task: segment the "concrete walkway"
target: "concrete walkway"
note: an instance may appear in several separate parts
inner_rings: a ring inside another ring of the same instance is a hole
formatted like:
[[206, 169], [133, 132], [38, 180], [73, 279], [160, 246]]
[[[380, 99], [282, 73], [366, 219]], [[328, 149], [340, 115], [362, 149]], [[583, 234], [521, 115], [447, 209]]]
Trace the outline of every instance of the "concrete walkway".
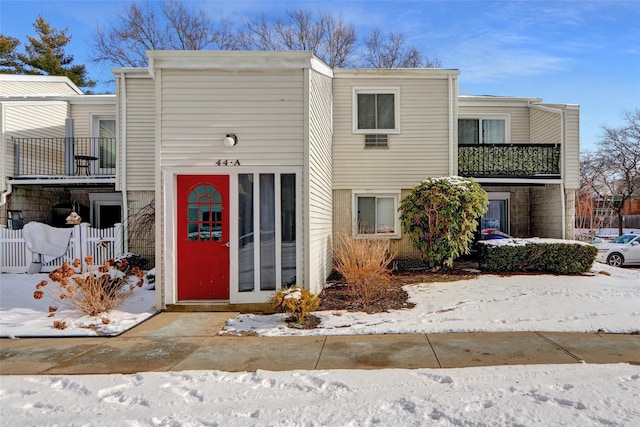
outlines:
[[596, 363], [627, 363], [640, 364], [640, 335], [537, 332], [418, 334], [293, 337], [218, 336], [226, 321], [237, 313], [161, 313], [118, 337], [104, 338], [44, 338], [0, 339], [0, 374], [98, 374], [131, 373], [146, 371], [213, 370], [233, 371], [280, 370], [418, 368], [448, 368], [498, 365]]

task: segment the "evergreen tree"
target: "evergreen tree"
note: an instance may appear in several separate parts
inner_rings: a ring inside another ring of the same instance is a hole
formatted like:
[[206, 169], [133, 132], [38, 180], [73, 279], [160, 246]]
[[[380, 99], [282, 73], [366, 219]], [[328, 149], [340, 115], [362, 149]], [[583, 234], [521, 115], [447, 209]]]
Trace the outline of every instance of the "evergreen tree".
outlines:
[[29, 44], [25, 45], [25, 54], [17, 53], [18, 60], [24, 64], [25, 68], [24, 74], [28, 74], [58, 76], [66, 76], [75, 84], [79, 87], [91, 87], [95, 86], [96, 82], [88, 79], [87, 73], [85, 65], [73, 65], [73, 55], [66, 55], [64, 48], [71, 40], [71, 36], [67, 35], [68, 29], [58, 30], [45, 21], [41, 14], [33, 25], [36, 31], [37, 37], [28, 36]]
[[18, 39], [0, 34], [0, 74], [24, 74], [25, 70], [24, 66], [18, 58], [17, 47], [21, 44]]

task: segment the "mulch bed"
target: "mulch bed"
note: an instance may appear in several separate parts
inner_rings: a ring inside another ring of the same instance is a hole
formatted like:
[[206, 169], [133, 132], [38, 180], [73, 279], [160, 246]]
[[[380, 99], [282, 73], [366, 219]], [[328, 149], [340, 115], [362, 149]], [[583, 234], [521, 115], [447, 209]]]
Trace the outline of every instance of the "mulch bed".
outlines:
[[[412, 269], [410, 270], [397, 271], [391, 276], [386, 288], [378, 297], [365, 306], [354, 300], [348, 287], [337, 273], [332, 274], [327, 281], [327, 285], [319, 295], [320, 301], [319, 311], [335, 311], [340, 310], [365, 312], [370, 314], [402, 309], [411, 309], [416, 305], [408, 301], [408, 293], [401, 287], [408, 285], [437, 282], [445, 282], [472, 279], [478, 274], [455, 269], [437, 272], [421, 269]], [[301, 325], [290, 319], [286, 319], [289, 327], [301, 329], [312, 329], [318, 326], [320, 319], [310, 314]]]

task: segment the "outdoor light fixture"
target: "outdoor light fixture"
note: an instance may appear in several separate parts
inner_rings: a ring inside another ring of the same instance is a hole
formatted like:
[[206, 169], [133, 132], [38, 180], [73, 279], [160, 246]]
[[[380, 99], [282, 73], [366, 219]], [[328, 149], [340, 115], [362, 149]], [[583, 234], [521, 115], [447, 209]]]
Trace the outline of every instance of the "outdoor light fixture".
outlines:
[[234, 134], [227, 134], [223, 141], [224, 145], [227, 147], [232, 147], [236, 145], [238, 141], [238, 139], [236, 135]]

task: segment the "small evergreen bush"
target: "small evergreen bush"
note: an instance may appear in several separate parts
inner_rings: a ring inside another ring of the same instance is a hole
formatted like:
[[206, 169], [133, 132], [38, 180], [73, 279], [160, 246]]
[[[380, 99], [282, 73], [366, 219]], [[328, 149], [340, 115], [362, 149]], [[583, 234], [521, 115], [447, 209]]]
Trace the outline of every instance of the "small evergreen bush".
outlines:
[[495, 241], [479, 242], [479, 268], [484, 271], [499, 272], [545, 272], [570, 275], [589, 271], [592, 267], [598, 252], [596, 246], [578, 243], [552, 243], [522, 239], [515, 239], [509, 244], [494, 244]]
[[307, 316], [318, 308], [320, 301], [318, 297], [307, 290], [295, 286], [277, 291], [270, 301], [276, 311], [288, 314], [292, 318], [299, 324], [302, 324]]

